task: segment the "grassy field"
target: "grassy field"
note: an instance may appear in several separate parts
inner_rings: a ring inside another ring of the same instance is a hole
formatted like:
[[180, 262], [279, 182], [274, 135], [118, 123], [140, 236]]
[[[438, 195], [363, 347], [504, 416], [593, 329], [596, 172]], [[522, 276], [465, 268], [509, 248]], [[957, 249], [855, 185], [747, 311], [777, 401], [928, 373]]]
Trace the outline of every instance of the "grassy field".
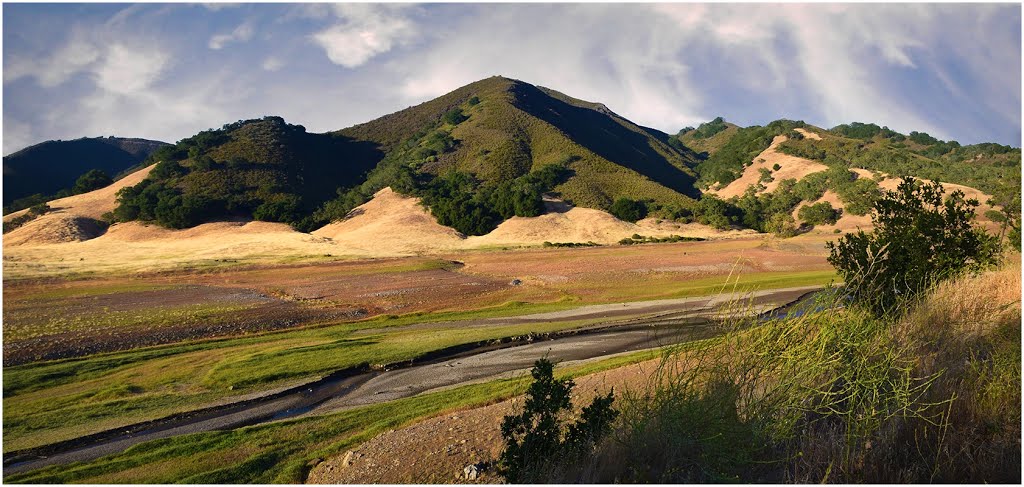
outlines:
[[[7, 477], [4, 481], [19, 483], [178, 483], [295, 483], [303, 481], [313, 461], [341, 453], [381, 432], [445, 412], [487, 404], [523, 393], [529, 382], [526, 376], [466, 386], [318, 417], [291, 420], [228, 431], [202, 433], [144, 443], [119, 454], [72, 466], [57, 466]], [[560, 369], [559, 374], [564, 377], [577, 377], [654, 358], [660, 355], [659, 351], [644, 351]]]
[[[589, 298], [585, 301], [567, 300], [539, 303], [508, 302], [502, 305], [465, 312], [414, 313], [403, 316], [383, 316], [370, 320], [256, 335], [154, 347], [4, 368], [4, 451], [29, 448], [192, 409], [230, 398], [315, 378], [339, 369], [366, 364], [383, 364], [411, 359], [441, 348], [533, 332], [548, 332], [580, 326], [587, 323], [576, 321], [516, 325], [474, 324], [471, 320], [558, 310], [598, 301]], [[739, 276], [738, 282], [725, 276], [679, 283], [671, 296], [692, 296], [746, 289], [825, 284], [834, 277], [830, 272], [813, 271], [800, 273]], [[658, 288], [653, 296], [640, 286], [629, 290], [642, 296], [665, 297], [665, 288]], [[404, 325], [431, 322], [437, 325], [408, 328]]]

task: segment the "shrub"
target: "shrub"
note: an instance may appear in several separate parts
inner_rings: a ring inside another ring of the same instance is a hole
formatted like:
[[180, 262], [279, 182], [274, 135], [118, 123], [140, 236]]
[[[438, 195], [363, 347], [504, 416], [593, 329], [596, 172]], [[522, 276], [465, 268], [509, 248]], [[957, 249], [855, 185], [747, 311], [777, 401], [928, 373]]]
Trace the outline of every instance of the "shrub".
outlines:
[[610, 213], [621, 220], [631, 222], [635, 222], [647, 216], [648, 210], [646, 204], [641, 201], [637, 201], [627, 198], [620, 198], [613, 203], [609, 209]]
[[499, 472], [508, 483], [536, 483], [546, 478], [564, 462], [591, 453], [596, 443], [610, 432], [612, 423], [619, 414], [612, 407], [614, 397], [612, 392], [594, 399], [592, 403], [583, 409], [578, 420], [564, 428], [565, 416], [572, 410], [571, 392], [575, 384], [572, 380], [556, 380], [553, 375], [554, 365], [546, 359], [540, 359], [535, 362], [531, 374], [534, 380], [527, 391], [524, 409], [520, 414], [505, 416], [501, 425], [501, 432], [505, 445], [498, 462]]
[[80, 194], [92, 191], [109, 185], [113, 183], [111, 177], [101, 170], [97, 169], [92, 169], [78, 178], [72, 190], [73, 194]]
[[457, 125], [464, 121], [468, 119], [468, 117], [464, 115], [460, 108], [454, 108], [443, 115], [442, 120], [446, 123], [452, 125]]
[[972, 228], [977, 200], [965, 200], [962, 192], [956, 190], [944, 200], [941, 183], [924, 185], [908, 177], [893, 191], [886, 191], [875, 204], [872, 219], [875, 228], [871, 235], [861, 231], [843, 236], [839, 241], [827, 243], [830, 254], [828, 260], [843, 278], [852, 299], [879, 315], [889, 312], [936, 282], [963, 272], [977, 271], [998, 262], [998, 245], [996, 239], [980, 229]]
[[806, 205], [800, 208], [798, 215], [801, 220], [811, 225], [834, 224], [839, 219], [841, 215], [840, 211], [833, 208], [830, 203], [824, 201], [811, 205]]
[[480, 103], [480, 101], [479, 97], [475, 96], [474, 96], [469, 99], [467, 103], [471, 106], [474, 106]]
[[779, 237], [788, 238], [796, 235], [798, 230], [795, 224], [795, 221], [789, 213], [783, 212], [779, 212], [771, 215], [768, 221], [764, 226], [764, 230], [774, 234]]

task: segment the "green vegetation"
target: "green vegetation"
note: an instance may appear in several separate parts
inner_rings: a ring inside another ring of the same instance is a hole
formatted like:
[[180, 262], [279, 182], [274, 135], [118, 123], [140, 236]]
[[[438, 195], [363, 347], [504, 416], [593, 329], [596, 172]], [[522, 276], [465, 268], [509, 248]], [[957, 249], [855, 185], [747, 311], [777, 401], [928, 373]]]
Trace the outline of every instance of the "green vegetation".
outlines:
[[696, 130], [691, 134], [693, 138], [704, 139], [709, 138], [727, 129], [727, 125], [722, 117], [716, 117], [714, 120], [700, 124]]
[[897, 141], [901, 141], [905, 139], [903, 135], [891, 130], [887, 127], [880, 127], [875, 124], [866, 124], [858, 122], [854, 122], [850, 124], [841, 124], [829, 130], [831, 132], [844, 137], [868, 140], [879, 136]]
[[818, 203], [801, 207], [798, 213], [798, 217], [804, 222], [811, 225], [828, 225], [835, 224], [841, 216], [842, 210], [835, 210], [830, 203], [822, 201]]
[[150, 156], [149, 162], [160, 161], [148, 177], [136, 186], [123, 189], [118, 196], [119, 205], [112, 215], [116, 221], [143, 220], [174, 228], [190, 227], [206, 221], [240, 216], [287, 223], [301, 230], [311, 230], [314, 222], [309, 215], [321, 204], [332, 197], [338, 189], [355, 185], [361, 175], [373, 166], [379, 158], [374, 149], [338, 136], [310, 134], [301, 126], [287, 124], [279, 117], [266, 117], [259, 120], [240, 121], [216, 130], [208, 130], [169, 146], [162, 147]]
[[[707, 348], [683, 350], [667, 357], [646, 388], [621, 392], [616, 402], [621, 415], [612, 438], [602, 443], [594, 457], [563, 467], [563, 475], [539, 480], [543, 482], [644, 483], [828, 483], [1018, 482], [1020, 477], [1020, 320], [1018, 268], [934, 288], [927, 298], [901, 316], [880, 319], [860, 308], [835, 309], [763, 323], [734, 319], [731, 333]], [[1001, 290], [1015, 271], [1015, 289]], [[979, 299], [963, 300], [964, 292]]]
[[551, 191], [575, 205], [608, 210], [616, 199], [630, 195], [661, 204], [689, 205], [698, 193], [693, 186], [692, 152], [668, 145], [669, 136], [638, 126], [607, 112], [607, 108], [513, 80], [491, 78], [464, 87], [437, 99], [333, 134], [309, 134], [300, 126], [288, 125], [278, 117], [242, 121], [204, 132], [157, 151], [147, 161], [161, 163], [145, 182], [121, 194], [115, 221], [143, 220], [178, 229], [217, 219], [240, 217], [288, 223], [304, 232], [342, 218], [384, 187], [422, 197], [439, 221], [469, 235], [485, 233], [510, 216], [536, 216], [544, 211], [539, 194]]
[[634, 223], [642, 219], [647, 216], [648, 210], [647, 205], [642, 201], [638, 201], [627, 198], [619, 198], [609, 207], [609, 212], [617, 218], [621, 220]]
[[3, 233], [6, 233], [20, 227], [25, 224], [46, 213], [52, 209], [44, 202], [33, 205], [25, 214], [13, 218], [3, 223]]
[[110, 176], [100, 169], [92, 169], [81, 176], [77, 179], [72, 189], [72, 194], [80, 194], [92, 191], [110, 185], [113, 181]]
[[566, 416], [572, 412], [571, 393], [575, 384], [571, 379], [556, 380], [553, 373], [554, 365], [546, 359], [538, 359], [530, 373], [534, 380], [526, 391], [526, 398], [522, 413], [504, 416], [501, 427], [501, 431], [505, 446], [498, 461], [499, 474], [510, 484], [537, 483], [565, 462], [592, 453], [595, 444], [610, 433], [612, 421], [620, 414], [611, 407], [614, 400], [613, 392], [595, 398], [589, 406], [583, 408], [578, 420], [565, 428]]
[[925, 185], [907, 177], [894, 192], [887, 192], [876, 203], [873, 216], [874, 230], [870, 235], [862, 231], [843, 236], [838, 242], [827, 242], [830, 253], [829, 261], [844, 278], [851, 297], [855, 302], [862, 303], [874, 313], [880, 315], [892, 312], [939, 281], [964, 272], [975, 272], [995, 264], [1000, 250], [996, 239], [984, 231], [971, 226], [978, 201], [965, 199], [962, 192], [954, 191], [943, 201], [943, 188], [938, 182]]
[[543, 243], [543, 247], [566, 248], [592, 247], [596, 247], [601, 245], [591, 241], [583, 243], [581, 242], [551, 242], [545, 241]]
[[64, 141], [49, 141], [34, 145], [3, 158], [4, 174], [4, 214], [33, 206], [39, 203], [91, 190], [83, 187], [72, 189], [81, 176], [91, 170], [97, 170], [109, 175], [116, 175], [145, 159], [153, 151], [166, 143], [141, 139], [131, 139], [108, 137], [98, 137]]
[[755, 126], [740, 129], [719, 149], [694, 167], [699, 176], [698, 183], [703, 188], [715, 183], [726, 185], [739, 177], [745, 167], [749, 165], [758, 154], [768, 148], [775, 136], [786, 134], [795, 128], [804, 127], [805, 123], [801, 121], [777, 120], [763, 127]]
[[992, 203], [1003, 207], [1020, 200], [1020, 149], [990, 143], [962, 146], [955, 141], [940, 141], [925, 133], [913, 132], [907, 137], [872, 124], [851, 124], [834, 128], [830, 131], [837, 136], [825, 137], [821, 140], [790, 140], [780, 145], [779, 150], [787, 154], [819, 160], [830, 166], [862, 168], [882, 172], [895, 177], [914, 177], [969, 186], [993, 196]]
[[[565, 300], [542, 303], [512, 303], [466, 312], [415, 313], [396, 317], [385, 316], [364, 321], [161, 346], [4, 368], [4, 447], [6, 451], [28, 448], [197, 408], [211, 402], [310, 379], [329, 372], [366, 363], [385, 364], [411, 359], [441, 348], [530, 333], [542, 333], [582, 326], [590, 322], [568, 321], [556, 323], [466, 327], [456, 321], [562, 310], [581, 305], [578, 294], [568, 294]], [[635, 288], [608, 281], [609, 291], [587, 287], [588, 304], [709, 295], [727, 288], [738, 291], [824, 284], [835, 278], [832, 270], [800, 272], [775, 272], [711, 277], [681, 281], [670, 279], [637, 281]], [[125, 385], [135, 386], [135, 392], [112, 399], [104, 391]], [[437, 323], [429, 327], [405, 328], [405, 324]], [[566, 293], [582, 292], [569, 286]], [[145, 315], [130, 319], [145, 322]]]
[[694, 237], [686, 237], [675, 235], [671, 235], [667, 237], [662, 237], [644, 236], [637, 234], [635, 234], [628, 238], [625, 238], [619, 241], [619, 245], [631, 245], [649, 243], [670, 243], [694, 241], [704, 241], [704, 238]]
[[[304, 481], [314, 460], [327, 458], [352, 448], [387, 430], [398, 428], [416, 420], [463, 408], [482, 405], [524, 393], [528, 386], [528, 377], [521, 377], [471, 385], [318, 417], [291, 420], [226, 431], [217, 431], [157, 440], [138, 445], [122, 453], [72, 466], [56, 466], [6, 477], [5, 481], [18, 483], [79, 482], [101, 483], [107, 482], [160, 483], [174, 482], [197, 483], [296, 483]], [[655, 358], [660, 352], [652, 349], [561, 369], [555, 377], [568, 379]], [[694, 342], [691, 346], [701, 346], [704, 342]]]

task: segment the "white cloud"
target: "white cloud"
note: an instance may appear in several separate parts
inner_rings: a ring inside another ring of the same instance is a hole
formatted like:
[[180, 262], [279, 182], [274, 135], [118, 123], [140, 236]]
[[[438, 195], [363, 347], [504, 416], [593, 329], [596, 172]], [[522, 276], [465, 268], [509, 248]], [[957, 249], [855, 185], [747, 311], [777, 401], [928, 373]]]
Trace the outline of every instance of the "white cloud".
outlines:
[[245, 42], [251, 39], [254, 33], [254, 29], [250, 23], [245, 22], [236, 27], [230, 34], [221, 34], [212, 36], [208, 43], [208, 47], [214, 50], [218, 50], [233, 42]]
[[394, 47], [411, 41], [416, 35], [416, 25], [404, 16], [405, 7], [391, 4], [339, 4], [334, 6], [335, 14], [342, 21], [312, 35], [311, 40], [324, 49], [331, 62], [349, 68], [353, 68], [364, 64], [377, 55], [388, 52]]
[[285, 65], [284, 61], [279, 58], [271, 56], [265, 59], [261, 65], [264, 70], [273, 72], [280, 69]]
[[216, 11], [220, 11], [225, 9], [236, 8], [243, 5], [239, 3], [219, 2], [208, 2], [206, 3], [202, 3], [201, 5], [208, 10], [216, 12]]
[[114, 44], [109, 47], [102, 61], [94, 72], [97, 85], [108, 92], [120, 94], [136, 94], [149, 88], [160, 76], [167, 65], [169, 57], [159, 50], [145, 50], [133, 49], [121, 44]]
[[34, 77], [43, 88], [51, 88], [62, 84], [75, 75], [85, 70], [100, 57], [101, 51], [95, 44], [79, 36], [74, 37], [47, 57], [35, 57], [31, 58], [12, 56], [12, 59], [6, 59], [4, 65], [4, 81], [8, 82], [25, 77]]

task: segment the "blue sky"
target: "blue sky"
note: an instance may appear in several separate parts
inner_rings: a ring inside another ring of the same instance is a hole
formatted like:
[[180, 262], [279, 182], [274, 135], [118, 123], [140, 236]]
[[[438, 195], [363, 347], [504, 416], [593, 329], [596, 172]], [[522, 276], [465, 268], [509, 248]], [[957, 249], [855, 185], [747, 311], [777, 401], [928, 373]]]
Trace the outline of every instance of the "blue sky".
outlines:
[[475, 80], [497, 74], [549, 87], [582, 99], [598, 101], [631, 120], [672, 133], [720, 115], [740, 125], [761, 124], [779, 118], [801, 119], [825, 127], [852, 121], [875, 122], [905, 133], [915, 129], [964, 143], [990, 141], [1019, 146], [1021, 137], [1021, 5], [1008, 4], [792, 4], [310, 4], [3, 4], [3, 154], [46, 140], [113, 135], [174, 141], [232, 121], [274, 114], [318, 132], [340, 129], [428, 100]]

